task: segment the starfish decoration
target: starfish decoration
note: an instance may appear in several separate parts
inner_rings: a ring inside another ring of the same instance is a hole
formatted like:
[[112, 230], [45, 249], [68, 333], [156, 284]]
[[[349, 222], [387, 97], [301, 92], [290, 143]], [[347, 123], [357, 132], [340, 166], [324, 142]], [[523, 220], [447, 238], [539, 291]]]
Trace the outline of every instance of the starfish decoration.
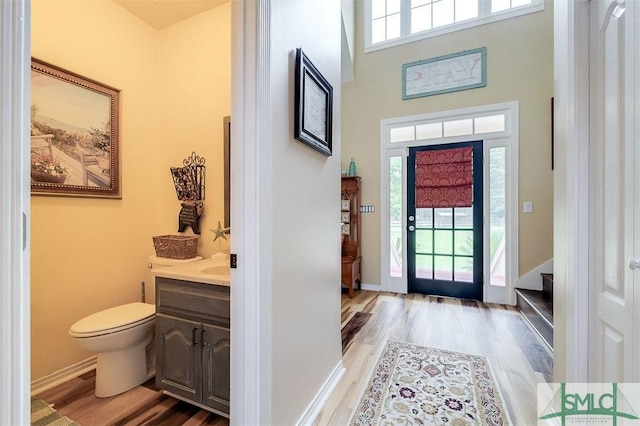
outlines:
[[215, 235], [213, 242], [214, 240], [214, 242], [220, 238], [227, 240], [225, 233], [227, 231], [231, 229], [228, 227], [223, 229], [219, 220], [217, 229], [211, 229], [212, 233], [213, 231]]

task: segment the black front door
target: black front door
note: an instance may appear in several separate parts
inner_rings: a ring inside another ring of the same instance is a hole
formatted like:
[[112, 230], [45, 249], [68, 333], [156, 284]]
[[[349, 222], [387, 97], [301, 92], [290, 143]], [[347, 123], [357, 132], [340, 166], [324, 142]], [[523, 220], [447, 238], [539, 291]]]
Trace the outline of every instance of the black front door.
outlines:
[[[408, 292], [434, 295], [439, 295], [478, 300], [482, 300], [483, 261], [482, 256], [483, 215], [482, 200], [482, 141], [410, 148], [408, 159], [407, 187], [408, 237]], [[449, 176], [446, 172], [446, 167], [442, 167], [444, 186], [421, 193], [421, 183], [424, 170], [433, 170], [433, 166], [420, 164], [420, 159], [428, 157], [420, 153], [429, 151], [429, 158], [440, 156], [444, 158], [455, 152], [447, 150], [466, 148], [467, 157], [471, 155], [464, 167], [468, 174], [468, 182], [472, 182], [471, 188], [467, 190], [468, 202], [460, 201], [456, 190], [462, 187], [446, 187]]]

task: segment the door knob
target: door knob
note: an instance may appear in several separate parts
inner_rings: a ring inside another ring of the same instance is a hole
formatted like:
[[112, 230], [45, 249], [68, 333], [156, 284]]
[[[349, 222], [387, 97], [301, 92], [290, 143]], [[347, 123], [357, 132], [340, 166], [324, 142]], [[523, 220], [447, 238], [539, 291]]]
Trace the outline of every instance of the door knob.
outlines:
[[631, 258], [628, 265], [631, 270], [635, 270], [639, 268], [640, 268], [640, 260], [632, 259]]
[[415, 229], [416, 228], [412, 225], [411, 224], [408, 228], [409, 231], [413, 232]]

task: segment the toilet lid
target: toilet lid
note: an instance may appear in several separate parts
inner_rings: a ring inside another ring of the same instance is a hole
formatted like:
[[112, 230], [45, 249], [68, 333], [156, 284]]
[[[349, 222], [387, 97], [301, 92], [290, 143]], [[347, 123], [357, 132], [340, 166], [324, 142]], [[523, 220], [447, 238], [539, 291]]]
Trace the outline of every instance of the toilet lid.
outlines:
[[83, 336], [87, 337], [91, 335], [112, 333], [119, 330], [126, 329], [147, 321], [153, 318], [155, 314], [155, 306], [150, 304], [137, 302], [127, 304], [107, 309], [88, 316], [78, 321], [72, 325], [69, 331], [73, 336]]

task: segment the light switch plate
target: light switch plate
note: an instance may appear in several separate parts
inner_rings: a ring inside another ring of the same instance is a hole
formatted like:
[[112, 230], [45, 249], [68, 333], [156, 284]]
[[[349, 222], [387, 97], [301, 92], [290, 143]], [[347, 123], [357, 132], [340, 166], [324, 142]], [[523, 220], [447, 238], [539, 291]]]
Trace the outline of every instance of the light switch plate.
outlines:
[[532, 213], [533, 209], [533, 205], [532, 202], [528, 201], [523, 203], [523, 212], [526, 213]]

